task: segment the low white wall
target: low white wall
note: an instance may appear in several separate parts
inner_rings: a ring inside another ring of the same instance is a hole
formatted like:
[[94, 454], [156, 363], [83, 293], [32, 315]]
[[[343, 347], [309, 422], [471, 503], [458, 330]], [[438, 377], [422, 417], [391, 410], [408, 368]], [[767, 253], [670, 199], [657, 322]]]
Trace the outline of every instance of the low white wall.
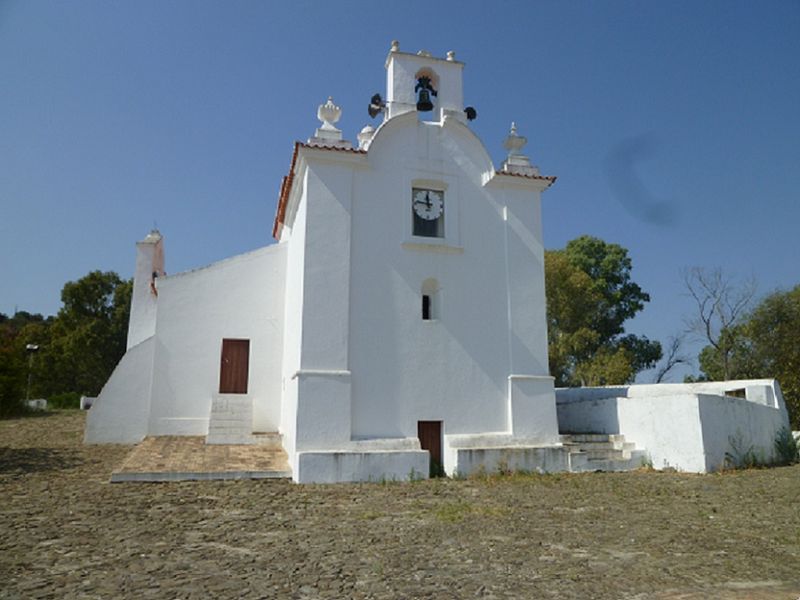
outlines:
[[293, 480], [298, 483], [327, 483], [369, 481], [405, 481], [415, 479], [424, 479], [428, 478], [429, 462], [429, 452], [421, 450], [390, 452], [299, 452], [297, 456], [297, 468], [293, 469]]
[[[597, 433], [625, 435], [626, 441], [635, 443], [637, 448], [645, 450], [654, 467], [659, 469], [669, 467], [685, 471], [705, 472], [705, 464], [696, 395], [679, 395], [668, 398], [661, 397], [639, 398], [597, 398], [596, 390], [587, 389], [589, 398], [582, 400], [572, 394], [569, 402], [557, 403], [559, 426], [561, 433]], [[557, 398], [561, 397], [561, 390], [557, 390]]]
[[467, 476], [483, 472], [489, 474], [505, 471], [517, 472], [519, 471], [545, 473], [569, 471], [569, 451], [562, 446], [542, 446], [514, 447], [506, 447], [468, 448], [454, 449], [455, 458], [453, 470], [448, 475]]
[[760, 404], [726, 396], [699, 395], [699, 412], [702, 428], [706, 467], [708, 471], [717, 470], [724, 465], [726, 453], [731, 453], [733, 460], [745, 458], [741, 455], [751, 450], [756, 460], [770, 462], [775, 459], [774, 452], [774, 442], [778, 431], [783, 427], [789, 428], [788, 418], [785, 411]]
[[150, 337], [129, 349], [119, 362], [100, 394], [94, 401], [87, 415], [84, 439], [85, 443], [136, 443], [142, 440], [147, 433], [155, 340]]
[[[732, 440], [739, 438], [745, 450], [752, 448], [756, 455], [770, 461], [775, 437], [780, 427], [788, 427], [788, 418], [779, 385], [773, 380], [749, 380], [694, 384], [672, 384], [560, 389], [556, 391], [559, 428], [562, 433], [595, 433], [622, 434], [639, 449], [645, 450], [655, 468], [672, 467], [682, 471], [707, 472], [716, 470], [723, 466], [726, 454], [733, 451]], [[724, 396], [725, 391], [746, 389], [747, 398]]]

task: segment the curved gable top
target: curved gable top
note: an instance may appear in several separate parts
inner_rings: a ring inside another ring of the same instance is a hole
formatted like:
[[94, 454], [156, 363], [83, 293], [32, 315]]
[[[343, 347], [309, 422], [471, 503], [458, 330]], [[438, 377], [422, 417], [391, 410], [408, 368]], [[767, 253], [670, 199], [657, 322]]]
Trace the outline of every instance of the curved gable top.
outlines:
[[[447, 115], [442, 122], [434, 122], [420, 121], [417, 112], [408, 112], [387, 120], [380, 125], [373, 136], [368, 149], [368, 159], [371, 165], [384, 163], [396, 165], [403, 161], [412, 159], [449, 162], [460, 168], [463, 173], [481, 183], [487, 180], [495, 170], [492, 160], [483, 143], [471, 129], [457, 118]], [[421, 128], [427, 128], [428, 139], [423, 141], [418, 138], [425, 129]]]

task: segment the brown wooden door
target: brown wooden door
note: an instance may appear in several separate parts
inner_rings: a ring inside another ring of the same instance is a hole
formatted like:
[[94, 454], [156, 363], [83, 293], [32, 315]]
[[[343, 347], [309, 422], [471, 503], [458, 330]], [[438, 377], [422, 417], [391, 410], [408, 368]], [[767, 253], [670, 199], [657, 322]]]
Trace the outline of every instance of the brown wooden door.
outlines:
[[430, 454], [430, 462], [429, 475], [432, 477], [444, 475], [442, 456], [442, 421], [418, 421], [418, 436], [422, 450], [428, 450]]
[[219, 393], [229, 393], [246, 394], [248, 387], [249, 353], [249, 340], [243, 339], [222, 339]]

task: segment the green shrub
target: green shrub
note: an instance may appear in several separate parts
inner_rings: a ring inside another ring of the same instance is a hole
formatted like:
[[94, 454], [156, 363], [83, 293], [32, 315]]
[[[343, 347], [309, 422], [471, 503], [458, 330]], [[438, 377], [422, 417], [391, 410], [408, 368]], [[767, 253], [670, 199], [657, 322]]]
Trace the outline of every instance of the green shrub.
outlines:
[[76, 409], [80, 408], [80, 402], [81, 394], [74, 392], [66, 392], [54, 395], [48, 398], [48, 409]]
[[762, 467], [768, 464], [764, 456], [760, 453], [756, 452], [753, 445], [748, 442], [741, 430], [737, 430], [736, 434], [728, 437], [731, 450], [725, 454], [725, 468], [730, 469], [748, 469]]
[[800, 462], [800, 449], [797, 442], [794, 438], [792, 433], [787, 427], [783, 427], [777, 432], [774, 442], [775, 455], [777, 464], [788, 465]]

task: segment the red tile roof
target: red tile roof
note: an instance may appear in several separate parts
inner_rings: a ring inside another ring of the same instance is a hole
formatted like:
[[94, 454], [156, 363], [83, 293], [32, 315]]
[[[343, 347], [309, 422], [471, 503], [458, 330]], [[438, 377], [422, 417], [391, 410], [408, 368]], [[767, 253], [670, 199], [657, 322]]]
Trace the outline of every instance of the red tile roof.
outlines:
[[550, 186], [556, 181], [557, 177], [555, 176], [546, 176], [529, 174], [506, 172], [508, 171], [496, 171], [497, 175], [509, 176], [548, 181]]
[[278, 241], [279, 235], [280, 226], [284, 223], [289, 194], [290, 194], [294, 178], [295, 167], [298, 153], [301, 143], [296, 141], [294, 148], [289, 173], [283, 177], [280, 192], [272, 233], [273, 237]]

